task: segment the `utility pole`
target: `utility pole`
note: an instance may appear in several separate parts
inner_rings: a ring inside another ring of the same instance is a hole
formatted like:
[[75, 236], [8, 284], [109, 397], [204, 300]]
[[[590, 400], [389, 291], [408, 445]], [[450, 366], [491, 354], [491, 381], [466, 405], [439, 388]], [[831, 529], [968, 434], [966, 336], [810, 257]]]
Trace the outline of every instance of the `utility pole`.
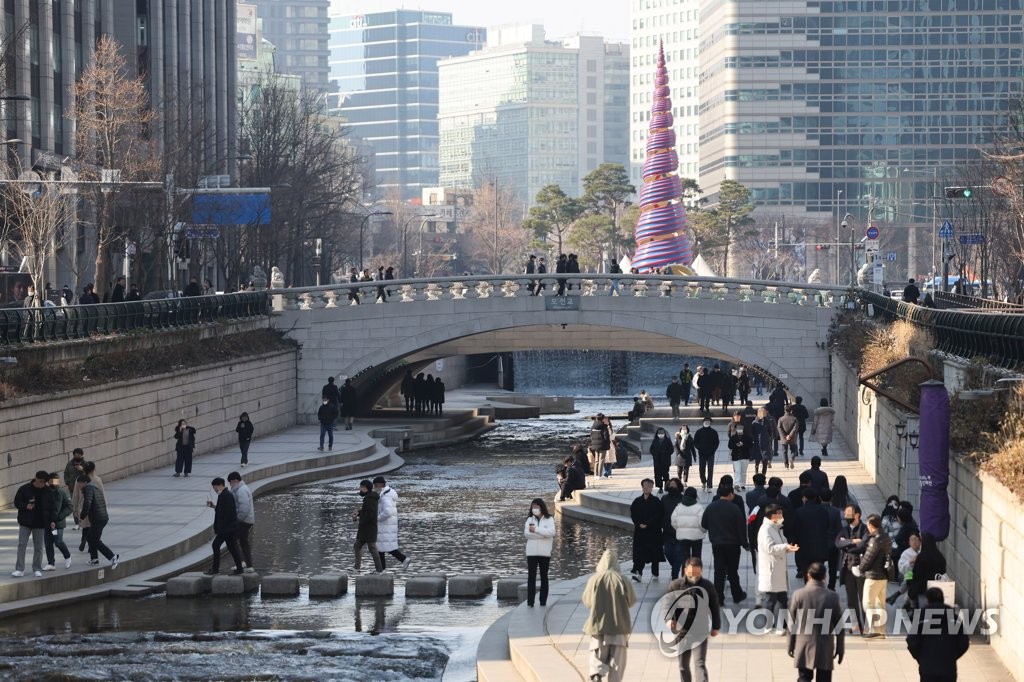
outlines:
[[494, 256], [493, 265], [493, 274], [498, 275], [498, 245], [499, 229], [498, 206], [498, 185], [496, 174], [493, 179], [493, 188], [494, 196], [493, 200], [494, 216], [494, 228], [493, 251]]

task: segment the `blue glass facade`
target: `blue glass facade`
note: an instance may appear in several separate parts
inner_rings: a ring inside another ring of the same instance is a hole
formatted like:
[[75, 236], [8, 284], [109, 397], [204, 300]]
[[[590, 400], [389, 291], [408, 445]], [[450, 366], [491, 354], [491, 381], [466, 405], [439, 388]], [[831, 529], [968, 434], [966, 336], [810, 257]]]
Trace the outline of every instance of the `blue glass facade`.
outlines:
[[399, 195], [404, 199], [419, 198], [423, 188], [438, 186], [438, 60], [453, 56], [462, 56], [482, 46], [487, 38], [484, 28], [453, 25], [451, 13], [399, 10], [394, 11], [332, 18], [331, 27], [331, 79], [336, 89], [332, 98], [332, 111], [344, 117], [351, 137], [362, 140], [374, 154], [376, 184], [371, 193], [379, 197]]

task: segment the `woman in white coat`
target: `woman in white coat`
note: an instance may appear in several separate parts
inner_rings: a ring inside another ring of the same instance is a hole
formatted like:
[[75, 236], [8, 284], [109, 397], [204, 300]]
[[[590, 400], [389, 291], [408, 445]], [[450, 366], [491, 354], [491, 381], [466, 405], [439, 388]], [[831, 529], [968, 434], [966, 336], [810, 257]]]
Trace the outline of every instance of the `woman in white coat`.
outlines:
[[673, 511], [670, 518], [671, 525], [675, 530], [681, 553], [681, 560], [684, 565], [687, 558], [694, 557], [701, 558], [703, 539], [706, 533], [701, 524], [704, 511], [704, 506], [697, 501], [697, 490], [692, 487], [687, 487], [683, 492], [680, 502]]
[[811, 429], [812, 440], [820, 444], [822, 456], [828, 456], [827, 447], [831, 442], [833, 437], [833, 425], [835, 414], [834, 408], [830, 407], [826, 398], [822, 398], [819, 407], [815, 409]]
[[527, 602], [530, 607], [534, 607], [536, 592], [536, 581], [538, 568], [540, 573], [540, 605], [545, 607], [549, 589], [548, 573], [555, 532], [554, 521], [542, 499], [536, 497], [531, 504], [531, 510], [524, 527], [524, 536], [526, 540], [526, 554], [528, 571], [527, 594]]
[[757, 591], [765, 594], [765, 608], [771, 612], [777, 624], [775, 633], [783, 634], [783, 629], [778, 621], [778, 608], [788, 608], [788, 600], [787, 554], [798, 550], [798, 546], [787, 542], [783, 534], [783, 510], [780, 505], [768, 504], [765, 509], [765, 517], [757, 536]]
[[381, 562], [381, 566], [385, 567], [385, 555], [390, 554], [400, 562], [402, 568], [407, 568], [411, 560], [399, 550], [398, 529], [398, 496], [396, 491], [387, 484], [384, 476], [378, 476], [373, 480], [374, 490], [379, 494], [378, 515], [377, 548]]

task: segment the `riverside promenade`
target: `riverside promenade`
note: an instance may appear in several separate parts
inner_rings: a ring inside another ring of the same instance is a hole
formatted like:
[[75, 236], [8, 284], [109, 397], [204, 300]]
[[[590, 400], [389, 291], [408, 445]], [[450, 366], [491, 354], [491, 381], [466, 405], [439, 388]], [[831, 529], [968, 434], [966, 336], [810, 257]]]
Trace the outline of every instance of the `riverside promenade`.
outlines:
[[[577, 579], [553, 584], [547, 608], [531, 608], [522, 603], [489, 631], [480, 647], [478, 665], [481, 680], [588, 680], [588, 639], [581, 631], [588, 614], [580, 599], [589, 575]], [[738, 682], [744, 680], [793, 680], [797, 674], [787, 653], [787, 636], [743, 634], [721, 634], [710, 641], [707, 665], [712, 682]], [[640, 584], [634, 583], [638, 600], [632, 611], [633, 631], [629, 646], [625, 680], [666, 681], [679, 679], [677, 658], [663, 654], [652, 631], [651, 614], [669, 584], [670, 568], [663, 562], [659, 580], [652, 580], [648, 568]], [[638, 465], [633, 457], [628, 466], [584, 492], [576, 501], [558, 504], [563, 520], [621, 526], [628, 523], [628, 504], [640, 493], [640, 479], [654, 475], [649, 456], [645, 454]], [[919, 680], [916, 663], [907, 651], [905, 637], [890, 634], [885, 640], [869, 640], [856, 635], [847, 636], [844, 662], [835, 669], [834, 682], [864, 682], [868, 680], [907, 682]], [[841, 441], [829, 445], [830, 457], [824, 458], [822, 468], [832, 480], [838, 475], [845, 475], [866, 515], [880, 511], [886, 496]], [[1024, 679], [1024, 671], [1009, 671], [989, 646], [975, 636], [967, 653], [959, 662], [960, 682], [989, 682]], [[809, 467], [810, 457], [819, 453], [819, 446], [809, 443], [794, 469], [783, 469], [780, 458], [768, 473], [784, 479], [784, 493], [796, 487], [798, 474]], [[756, 580], [748, 552], [741, 556], [741, 580], [749, 596], [740, 606], [753, 610]], [[719, 449], [714, 478], [733, 473], [726, 451]], [[713, 581], [713, 565], [708, 541], [704, 541], [704, 576]], [[651, 424], [642, 433], [645, 453], [654, 430]], [[795, 567], [790, 557], [790, 593], [800, 587], [793, 578]], [[672, 419], [656, 419], [651, 422], [673, 429]], [[699, 492], [699, 501], [706, 506], [711, 500], [710, 493]], [[630, 557], [620, 557], [626, 576], [631, 566]], [[690, 483], [700, 483], [695, 466], [690, 473]], [[736, 607], [728, 596], [726, 609], [735, 613]], [[896, 607], [889, 607], [889, 618], [892, 623]], [[954, 552], [954, 547], [942, 546], [942, 552]], [[726, 423], [715, 415], [723, 432]]]
[[[352, 431], [336, 430], [333, 451], [317, 451], [319, 426], [295, 426], [273, 434], [261, 435], [258, 431], [249, 451], [249, 466], [241, 468], [238, 447], [204, 453], [201, 438], [190, 478], [174, 478], [172, 465], [104, 483], [110, 520], [102, 539], [121, 559], [114, 571], [101, 555], [99, 566], [88, 566], [88, 552], [79, 552], [80, 533], [71, 529], [74, 521], [70, 518], [63, 537], [71, 553], [72, 567], [66, 570], [60, 552], [55, 549], [56, 570], [44, 572], [41, 578], [32, 576], [32, 541], [27, 549], [25, 577], [17, 578], [10, 576], [15, 564], [18, 534], [15, 508], [0, 510], [0, 617], [89, 598], [140, 595], [160, 589], [166, 578], [210, 561], [213, 513], [206, 500], [214, 500], [210, 481], [238, 470], [255, 496], [289, 485], [324, 479], [362, 478], [398, 468], [404, 462], [370, 432], [388, 427], [387, 421], [358, 421]], [[268, 520], [257, 518], [256, 532]], [[259, 565], [257, 557], [257, 571], [274, 568]]]

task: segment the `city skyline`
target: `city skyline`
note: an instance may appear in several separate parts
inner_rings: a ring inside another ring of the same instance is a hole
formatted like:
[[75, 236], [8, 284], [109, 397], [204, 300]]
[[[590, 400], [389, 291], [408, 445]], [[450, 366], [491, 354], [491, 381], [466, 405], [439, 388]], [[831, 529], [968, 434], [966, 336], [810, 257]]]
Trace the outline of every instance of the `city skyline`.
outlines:
[[523, 0], [513, 4], [493, 3], [483, 3], [472, 0], [434, 0], [430, 2], [404, 3], [391, 0], [331, 0], [331, 15], [345, 15], [405, 9], [452, 13], [455, 23], [491, 27], [512, 24], [543, 24], [550, 38], [560, 38], [579, 33], [600, 35], [610, 42], [626, 42], [630, 36], [629, 2], [620, 0], [601, 7], [601, 12], [593, 12], [593, 5], [579, 0], [557, 3], [552, 3], [541, 0]]

